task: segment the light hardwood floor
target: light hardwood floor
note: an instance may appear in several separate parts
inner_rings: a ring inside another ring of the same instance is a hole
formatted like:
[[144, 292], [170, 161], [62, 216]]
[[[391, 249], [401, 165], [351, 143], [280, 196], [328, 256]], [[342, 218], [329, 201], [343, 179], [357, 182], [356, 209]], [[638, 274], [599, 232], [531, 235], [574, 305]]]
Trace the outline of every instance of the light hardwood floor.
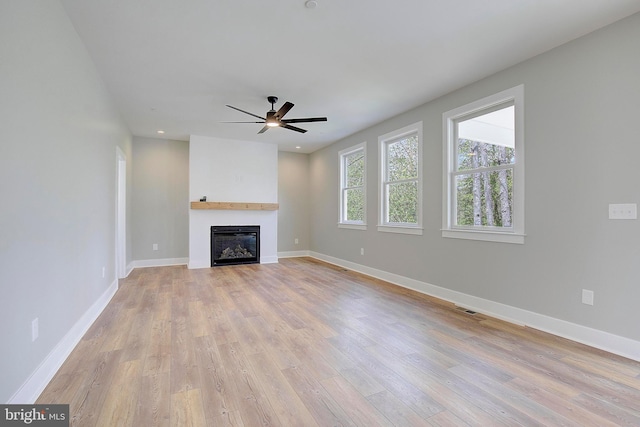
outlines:
[[39, 398], [37, 403], [69, 403], [73, 426], [484, 426], [501, 425], [589, 426], [640, 425], [640, 363], [527, 328], [523, 328], [483, 316], [466, 314], [447, 303], [309, 258], [281, 259], [279, 264], [232, 266], [193, 270], [180, 267], [138, 268], [120, 283], [120, 289]]

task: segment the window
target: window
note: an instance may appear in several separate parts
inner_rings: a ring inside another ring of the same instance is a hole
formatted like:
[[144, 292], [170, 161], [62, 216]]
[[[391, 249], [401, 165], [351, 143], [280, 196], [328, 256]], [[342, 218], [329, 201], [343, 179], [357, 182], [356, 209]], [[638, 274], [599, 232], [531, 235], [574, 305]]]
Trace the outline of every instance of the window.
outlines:
[[422, 121], [393, 132], [379, 137], [380, 153], [380, 209], [378, 231], [393, 232], [411, 234], [422, 234], [422, 186], [421, 175], [422, 131]]
[[447, 112], [443, 114], [445, 188], [443, 192], [443, 237], [458, 238], [515, 243], [524, 243], [524, 176], [523, 87], [522, 85]]
[[340, 166], [340, 204], [339, 227], [345, 228], [366, 229], [366, 143], [361, 143], [356, 146], [343, 150], [339, 152]]

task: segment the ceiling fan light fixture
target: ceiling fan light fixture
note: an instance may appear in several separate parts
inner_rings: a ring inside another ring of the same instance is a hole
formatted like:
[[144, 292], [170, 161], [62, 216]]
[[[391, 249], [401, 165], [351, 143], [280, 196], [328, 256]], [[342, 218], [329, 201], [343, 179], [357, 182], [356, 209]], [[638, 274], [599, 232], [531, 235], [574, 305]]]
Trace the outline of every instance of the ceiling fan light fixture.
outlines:
[[267, 112], [267, 113], [265, 122], [267, 126], [272, 127], [278, 127], [280, 124], [276, 117], [275, 118], [276, 112], [274, 110]]

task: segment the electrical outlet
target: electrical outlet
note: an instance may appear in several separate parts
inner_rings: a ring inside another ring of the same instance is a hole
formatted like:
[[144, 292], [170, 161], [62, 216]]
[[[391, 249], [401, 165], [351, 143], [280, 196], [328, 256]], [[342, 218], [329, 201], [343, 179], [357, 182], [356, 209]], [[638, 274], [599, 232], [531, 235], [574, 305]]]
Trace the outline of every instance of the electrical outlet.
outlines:
[[637, 219], [637, 204], [633, 203], [628, 204], [609, 204], [609, 219], [628, 220], [633, 220]]
[[299, 239], [297, 238], [294, 239], [294, 244], [297, 245], [299, 244]]
[[364, 255], [364, 248], [361, 248], [360, 253], [362, 255]]
[[583, 289], [582, 292], [582, 303], [588, 305], [594, 305], [594, 292], [590, 290]]
[[39, 322], [38, 318], [36, 318], [32, 320], [32, 342], [33, 342], [38, 338], [39, 334]]
[[156, 251], [158, 250], [158, 245], [159, 244], [155, 243], [153, 245], [153, 250]]

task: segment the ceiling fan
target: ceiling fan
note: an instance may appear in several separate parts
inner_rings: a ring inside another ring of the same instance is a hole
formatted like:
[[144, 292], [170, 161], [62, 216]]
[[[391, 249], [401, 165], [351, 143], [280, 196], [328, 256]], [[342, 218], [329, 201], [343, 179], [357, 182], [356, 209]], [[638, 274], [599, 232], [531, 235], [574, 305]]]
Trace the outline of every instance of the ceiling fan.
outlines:
[[224, 122], [227, 123], [265, 123], [265, 126], [257, 134], [263, 133], [271, 127], [280, 127], [302, 133], [308, 132], [307, 130], [292, 125], [289, 123], [302, 123], [327, 121], [326, 117], [299, 118], [291, 119], [282, 119], [294, 105], [293, 103], [286, 101], [278, 111], [275, 112], [274, 105], [279, 99], [275, 96], [268, 96], [267, 99], [271, 106], [271, 110], [266, 113], [266, 117], [262, 117], [230, 105], [225, 106], [260, 119], [263, 121], [247, 122]]

